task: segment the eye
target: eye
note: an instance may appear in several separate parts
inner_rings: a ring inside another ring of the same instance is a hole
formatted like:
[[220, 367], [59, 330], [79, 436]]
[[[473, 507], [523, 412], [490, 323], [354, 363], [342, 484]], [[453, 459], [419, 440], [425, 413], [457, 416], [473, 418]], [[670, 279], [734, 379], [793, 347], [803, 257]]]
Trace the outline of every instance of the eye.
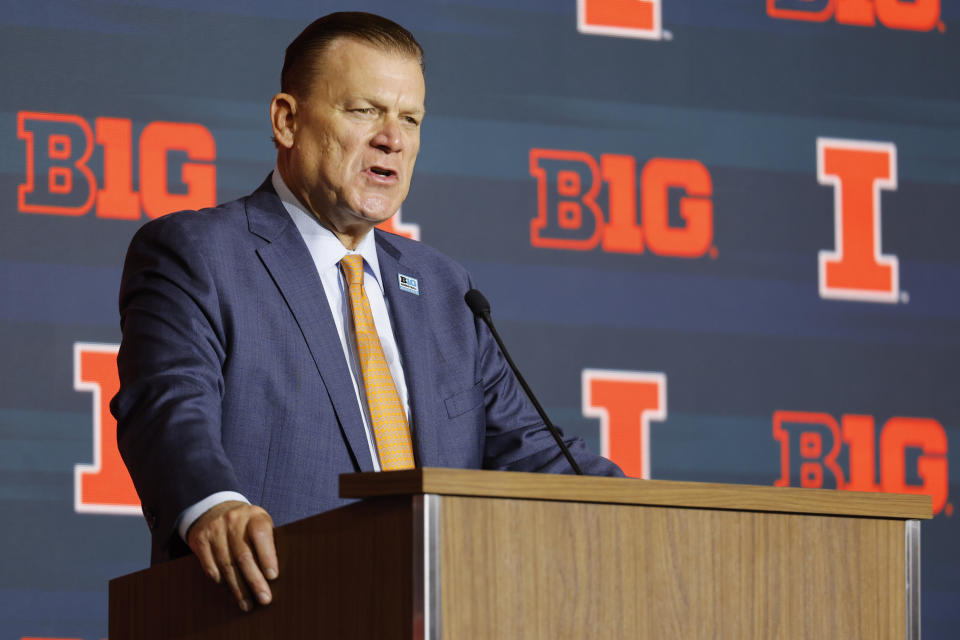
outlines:
[[421, 121], [417, 118], [413, 116], [403, 116], [403, 120], [409, 124], [413, 125], [414, 126], [419, 126]]
[[374, 115], [378, 112], [375, 108], [371, 107], [360, 107], [356, 108], [350, 109], [351, 112], [361, 115]]

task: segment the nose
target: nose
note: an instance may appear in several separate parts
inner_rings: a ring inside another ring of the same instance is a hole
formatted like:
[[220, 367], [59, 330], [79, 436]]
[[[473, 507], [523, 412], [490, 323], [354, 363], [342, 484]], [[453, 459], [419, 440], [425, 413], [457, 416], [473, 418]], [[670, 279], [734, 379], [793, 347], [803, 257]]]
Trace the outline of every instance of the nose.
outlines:
[[379, 130], [371, 141], [372, 146], [386, 153], [395, 153], [403, 150], [404, 144], [403, 133], [398, 119], [393, 116], [385, 116], [382, 121]]

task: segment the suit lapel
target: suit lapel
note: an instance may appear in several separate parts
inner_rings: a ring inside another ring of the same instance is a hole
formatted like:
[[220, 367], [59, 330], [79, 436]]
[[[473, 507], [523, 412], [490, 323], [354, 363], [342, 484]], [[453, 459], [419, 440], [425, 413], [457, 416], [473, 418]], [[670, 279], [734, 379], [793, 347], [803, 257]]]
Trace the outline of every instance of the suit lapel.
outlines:
[[257, 253], [283, 296], [301, 331], [328, 393], [345, 439], [361, 471], [372, 471], [373, 467], [355, 393], [335, 324], [315, 265], [303, 240], [279, 199], [270, 187], [269, 180], [247, 201], [247, 212], [250, 231], [268, 241]]
[[[435, 412], [431, 409], [435, 393], [430, 383], [434, 378], [432, 368], [430, 330], [426, 309], [431, 284], [429, 280], [425, 281], [417, 268], [404, 261], [402, 254], [382, 232], [375, 231], [379, 263], [385, 297], [389, 306], [391, 320], [404, 372], [410, 402], [417, 466], [434, 466], [439, 459]], [[401, 289], [399, 285], [400, 274], [418, 279], [419, 295]]]

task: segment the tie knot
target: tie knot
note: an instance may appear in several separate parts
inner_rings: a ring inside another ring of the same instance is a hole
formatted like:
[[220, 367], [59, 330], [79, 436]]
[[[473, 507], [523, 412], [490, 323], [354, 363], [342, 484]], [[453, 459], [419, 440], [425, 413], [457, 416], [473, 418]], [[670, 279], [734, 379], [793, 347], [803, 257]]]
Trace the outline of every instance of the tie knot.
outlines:
[[343, 257], [340, 262], [349, 285], [362, 285], [363, 281], [363, 256], [359, 254], [350, 254]]

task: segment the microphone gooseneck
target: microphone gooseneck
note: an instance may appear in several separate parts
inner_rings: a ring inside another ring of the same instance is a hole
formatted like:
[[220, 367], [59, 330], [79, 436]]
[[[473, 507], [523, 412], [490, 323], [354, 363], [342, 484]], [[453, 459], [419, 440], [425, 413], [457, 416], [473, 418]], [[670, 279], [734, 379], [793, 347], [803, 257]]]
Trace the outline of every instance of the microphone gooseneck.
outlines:
[[550, 420], [515, 364], [499, 335], [492, 321], [489, 303], [483, 294], [477, 289], [471, 289], [464, 295], [464, 300], [475, 316], [480, 317], [488, 327], [512, 371], [563, 453], [574, 472], [578, 475], [583, 475], [582, 471], [564, 442], [558, 430]]

